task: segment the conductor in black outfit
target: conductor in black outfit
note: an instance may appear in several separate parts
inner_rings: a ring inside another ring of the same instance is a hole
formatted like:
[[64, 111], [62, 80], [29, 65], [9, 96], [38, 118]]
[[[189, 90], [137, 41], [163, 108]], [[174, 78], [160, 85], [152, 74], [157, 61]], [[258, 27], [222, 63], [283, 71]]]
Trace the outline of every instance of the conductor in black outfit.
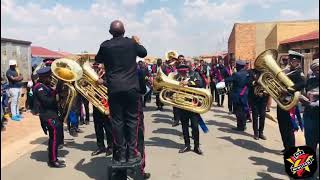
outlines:
[[[141, 156], [137, 149], [137, 130], [139, 122], [138, 112], [139, 94], [140, 89], [137, 71], [136, 57], [144, 58], [147, 54], [146, 49], [141, 45], [140, 45], [138, 37], [134, 36], [131, 38], [124, 37], [125, 30], [122, 22], [117, 20], [111, 23], [109, 32], [113, 37], [109, 40], [104, 41], [100, 46], [100, 48], [95, 58], [96, 63], [104, 63], [106, 71], [106, 76], [109, 100], [111, 119], [112, 117], [112, 130], [114, 137], [114, 146], [113, 159], [114, 163], [118, 163], [125, 164], [123, 163], [133, 164], [141, 161]], [[128, 155], [126, 151], [128, 145]]]

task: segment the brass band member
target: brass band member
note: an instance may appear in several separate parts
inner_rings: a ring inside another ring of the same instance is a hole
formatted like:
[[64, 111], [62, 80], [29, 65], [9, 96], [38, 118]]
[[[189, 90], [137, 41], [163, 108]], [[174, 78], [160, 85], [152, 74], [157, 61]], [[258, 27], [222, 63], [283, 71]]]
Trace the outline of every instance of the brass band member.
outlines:
[[[120, 165], [125, 164], [135, 164], [141, 162], [141, 156], [137, 149], [137, 129], [140, 120], [138, 114], [139, 93], [140, 89], [137, 72], [136, 57], [144, 58], [147, 54], [147, 50], [140, 44], [138, 37], [134, 37], [131, 39], [124, 36], [125, 31], [123, 23], [118, 20], [111, 22], [109, 33], [114, 37], [109, 40], [104, 41], [100, 46], [100, 48], [95, 58], [96, 63], [103, 63], [106, 70], [107, 85], [109, 98], [110, 112], [112, 119], [112, 129], [114, 141], [113, 148], [114, 148], [113, 157], [113, 162]], [[129, 148], [128, 153], [127, 152], [127, 147]]]
[[[189, 123], [191, 120], [192, 135], [194, 139], [194, 152], [200, 155], [202, 155], [203, 154], [200, 148], [199, 137], [199, 126], [198, 119], [200, 115], [196, 113], [185, 110], [180, 109], [182, 129], [184, 138], [185, 146], [183, 149], [179, 150], [179, 153], [183, 153], [187, 152], [191, 150], [190, 142], [189, 129]], [[197, 72], [191, 71], [191, 64], [187, 62], [187, 65], [181, 65], [177, 67], [178, 71], [178, 75], [177, 80], [179, 80], [182, 86], [197, 87], [203, 87], [201, 78]]]
[[250, 106], [252, 110], [253, 125], [254, 137], [255, 140], [261, 139], [266, 140], [266, 138], [263, 133], [264, 129], [266, 112], [266, 108], [269, 96], [268, 94], [261, 89], [261, 91], [255, 92], [255, 87], [256, 89], [259, 85], [260, 86], [257, 82], [258, 78], [259, 78], [260, 72], [254, 69], [250, 70], [250, 84], [249, 88], [248, 101]]
[[[290, 112], [282, 109], [278, 106], [277, 107], [277, 117], [279, 124], [279, 128], [284, 148], [281, 153], [285, 153], [290, 147], [294, 147], [295, 146], [295, 142], [294, 127], [292, 122], [291, 121]], [[292, 90], [291, 89], [292, 92], [296, 91], [300, 91], [304, 88], [305, 84], [305, 79], [303, 73], [301, 69], [301, 62], [303, 58], [303, 55], [297, 52], [293, 51], [289, 51], [289, 70], [287, 75], [292, 81], [295, 84]]]
[[56, 92], [54, 88], [50, 87], [51, 79], [51, 67], [45, 67], [37, 71], [39, 78], [37, 83], [34, 88], [35, 99], [36, 98], [40, 104], [39, 109], [39, 115], [42, 129], [46, 135], [49, 130], [48, 154], [49, 161], [48, 162], [48, 166], [56, 168], [61, 168], [66, 166], [63, 160], [57, 160], [58, 146], [63, 143], [63, 125], [59, 119], [58, 114], [58, 107], [56, 99]]
[[[106, 153], [106, 157], [112, 154], [113, 150], [113, 146], [112, 142], [113, 140], [112, 133], [112, 129], [111, 118], [108, 116], [99, 111], [94, 105], [93, 108], [93, 118], [94, 126], [96, 137], [98, 149], [94, 151], [91, 155], [94, 156], [102, 153]], [[97, 64], [93, 66], [96, 71], [98, 74], [100, 73], [102, 69], [102, 68], [101, 64]], [[102, 77], [100, 79], [99, 78], [100, 84], [105, 84], [103, 85], [107, 86], [107, 84], [104, 77], [103, 78], [104, 72], [102, 72], [103, 73], [98, 76]], [[107, 143], [107, 149], [104, 142], [104, 141], [106, 135]]]

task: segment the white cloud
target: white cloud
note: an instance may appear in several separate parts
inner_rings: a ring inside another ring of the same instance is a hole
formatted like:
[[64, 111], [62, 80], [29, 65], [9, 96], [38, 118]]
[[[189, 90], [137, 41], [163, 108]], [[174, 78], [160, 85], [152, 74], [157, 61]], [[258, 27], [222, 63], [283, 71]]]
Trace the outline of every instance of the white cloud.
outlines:
[[282, 18], [293, 19], [300, 19], [302, 17], [302, 13], [301, 12], [297, 10], [287, 9], [283, 9], [280, 11], [280, 15]]
[[144, 2], [144, 0], [122, 0], [122, 4], [126, 6], [134, 6], [140, 4]]

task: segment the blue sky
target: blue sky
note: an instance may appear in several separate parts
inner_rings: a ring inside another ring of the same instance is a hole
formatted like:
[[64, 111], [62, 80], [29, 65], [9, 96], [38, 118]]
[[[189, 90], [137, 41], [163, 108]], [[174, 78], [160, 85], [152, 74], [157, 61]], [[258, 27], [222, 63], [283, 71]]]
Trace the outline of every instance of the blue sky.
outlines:
[[110, 22], [115, 19], [119, 19], [125, 22], [127, 36], [137, 35], [148, 50], [150, 55], [162, 57], [166, 51], [172, 49], [176, 50], [180, 53], [190, 56], [195, 56], [203, 54], [213, 53], [217, 51], [226, 50], [228, 37], [234, 23], [239, 22], [269, 21], [280, 20], [319, 19], [319, 0], [221, 0], [110, 0], [1, 0], [1, 32], [3, 37], [27, 40], [32, 41], [32, 44], [46, 47], [55, 50], [61, 50], [76, 53], [86, 50], [95, 54], [100, 44], [103, 40], [110, 38], [108, 31], [108, 27]]

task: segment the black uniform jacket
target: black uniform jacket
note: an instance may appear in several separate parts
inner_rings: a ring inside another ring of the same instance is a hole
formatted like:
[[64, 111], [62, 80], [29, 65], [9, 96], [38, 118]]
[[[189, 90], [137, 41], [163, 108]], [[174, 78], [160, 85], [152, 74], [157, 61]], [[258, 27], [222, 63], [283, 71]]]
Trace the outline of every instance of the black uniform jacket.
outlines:
[[114, 37], [113, 39], [107, 40], [102, 43], [98, 52], [94, 60], [98, 63], [104, 63], [106, 70], [106, 78], [108, 86], [108, 92], [113, 93], [127, 91], [131, 89], [135, 89], [139, 90], [139, 84], [138, 77], [136, 69], [137, 69], [136, 59], [138, 55], [138, 57], [143, 58], [147, 55], [147, 51], [143, 46], [138, 44], [133, 40], [129, 38], [125, 37]]

